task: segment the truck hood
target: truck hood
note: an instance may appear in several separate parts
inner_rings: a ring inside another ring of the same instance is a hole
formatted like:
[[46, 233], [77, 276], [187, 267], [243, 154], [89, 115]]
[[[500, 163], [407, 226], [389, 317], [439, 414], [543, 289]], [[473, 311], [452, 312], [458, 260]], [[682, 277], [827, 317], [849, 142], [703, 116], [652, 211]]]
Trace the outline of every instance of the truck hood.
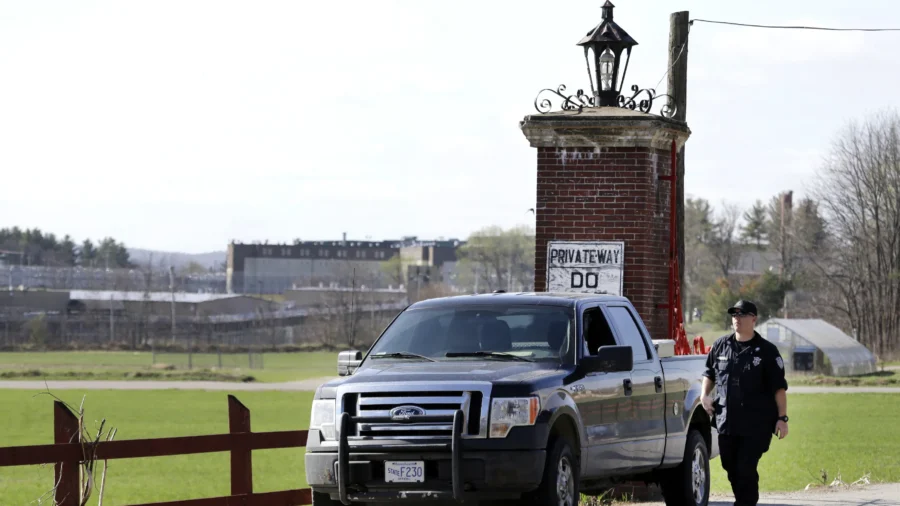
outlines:
[[323, 395], [327, 396], [326, 390], [333, 390], [342, 385], [368, 383], [424, 382], [434, 381], [485, 381], [493, 384], [518, 385], [525, 384], [529, 386], [536, 383], [559, 382], [572, 372], [557, 364], [550, 363], [489, 360], [457, 360], [444, 362], [394, 361], [385, 360], [366, 364], [364, 368], [357, 370], [353, 375], [334, 380], [323, 385]]

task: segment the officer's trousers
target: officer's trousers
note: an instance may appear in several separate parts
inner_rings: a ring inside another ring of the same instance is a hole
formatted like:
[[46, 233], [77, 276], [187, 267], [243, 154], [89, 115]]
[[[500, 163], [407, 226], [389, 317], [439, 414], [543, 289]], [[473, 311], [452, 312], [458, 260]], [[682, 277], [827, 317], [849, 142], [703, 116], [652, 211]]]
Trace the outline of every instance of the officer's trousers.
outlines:
[[758, 463], [763, 454], [768, 451], [773, 436], [764, 434], [750, 435], [730, 435], [720, 434], [718, 437], [721, 461], [732, 487], [735, 498], [735, 506], [756, 506], [759, 499], [759, 493], [758, 489], [759, 477], [757, 470]]

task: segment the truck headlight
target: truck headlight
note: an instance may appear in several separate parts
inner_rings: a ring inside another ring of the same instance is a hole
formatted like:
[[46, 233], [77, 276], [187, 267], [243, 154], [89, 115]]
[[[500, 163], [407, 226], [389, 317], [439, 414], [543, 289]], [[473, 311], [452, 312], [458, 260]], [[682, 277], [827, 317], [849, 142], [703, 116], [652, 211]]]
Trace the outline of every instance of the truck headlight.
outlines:
[[335, 423], [335, 418], [336, 404], [334, 399], [326, 400], [314, 400], [313, 402], [309, 430], [319, 430], [326, 440], [336, 440]]
[[525, 426], [534, 425], [540, 410], [540, 400], [536, 397], [529, 397], [527, 398], [508, 398], [492, 399], [490, 414], [490, 437], [495, 438], [502, 438], [506, 437], [511, 429], [516, 426]]

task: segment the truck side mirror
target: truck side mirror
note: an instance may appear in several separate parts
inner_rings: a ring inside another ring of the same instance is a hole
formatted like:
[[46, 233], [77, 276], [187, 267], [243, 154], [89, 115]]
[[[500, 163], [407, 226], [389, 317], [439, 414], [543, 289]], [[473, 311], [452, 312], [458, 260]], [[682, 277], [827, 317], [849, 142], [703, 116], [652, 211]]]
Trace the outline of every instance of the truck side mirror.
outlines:
[[358, 350], [352, 350], [348, 351], [343, 351], [338, 354], [338, 365], [337, 367], [339, 376], [347, 376], [352, 374], [359, 366], [362, 359], [362, 352]]
[[601, 346], [596, 355], [583, 357], [581, 363], [585, 373], [594, 372], [627, 372], [632, 370], [633, 366], [633, 351], [631, 346]]

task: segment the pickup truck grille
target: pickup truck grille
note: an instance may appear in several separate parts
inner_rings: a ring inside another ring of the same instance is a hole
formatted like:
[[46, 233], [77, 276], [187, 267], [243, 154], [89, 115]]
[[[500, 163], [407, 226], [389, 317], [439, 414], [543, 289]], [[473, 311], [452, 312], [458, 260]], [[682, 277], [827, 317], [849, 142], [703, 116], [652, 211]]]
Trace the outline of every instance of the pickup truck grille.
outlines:
[[385, 440], [394, 439], [450, 439], [452, 435], [452, 422], [389, 422], [393, 411], [399, 409], [419, 415], [452, 417], [456, 409], [462, 409], [464, 416], [464, 438], [477, 438], [486, 436], [486, 424], [481, 422], [485, 419], [485, 392], [479, 389], [467, 390], [454, 391], [434, 390], [411, 391], [395, 390], [389, 391], [349, 392], [344, 394], [342, 401], [342, 409], [355, 417], [380, 418], [377, 422], [361, 422], [351, 425], [349, 438], [358, 440], [369, 439]]

